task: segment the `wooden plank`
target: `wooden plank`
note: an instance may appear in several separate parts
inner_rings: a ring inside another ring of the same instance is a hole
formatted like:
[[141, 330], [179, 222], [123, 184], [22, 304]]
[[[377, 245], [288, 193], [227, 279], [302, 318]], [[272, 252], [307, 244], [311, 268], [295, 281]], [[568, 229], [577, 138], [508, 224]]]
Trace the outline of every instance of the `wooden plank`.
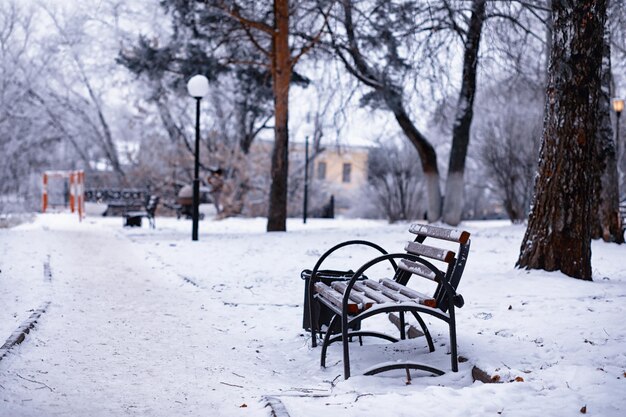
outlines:
[[399, 292], [402, 294], [407, 296], [414, 300], [418, 300], [419, 303], [432, 307], [436, 307], [436, 300], [432, 297], [402, 285], [388, 278], [381, 279], [381, 284], [386, 287], [390, 288]]
[[355, 283], [355, 287], [366, 294], [370, 298], [374, 300], [378, 303], [395, 303], [395, 300], [387, 296], [382, 293], [370, 288], [363, 284], [363, 282], [367, 282], [371, 280], [366, 280], [364, 281], [359, 281]]
[[407, 296], [412, 298], [431, 299], [432, 297], [419, 292], [413, 289], [402, 285], [388, 278], [383, 278], [380, 283], [384, 286], [401, 293]]
[[410, 232], [414, 234], [446, 240], [465, 244], [469, 239], [470, 233], [466, 231], [462, 231], [455, 229], [451, 229], [422, 224], [412, 224], [409, 229]]
[[408, 242], [405, 248], [406, 251], [413, 254], [426, 257], [440, 261], [448, 263], [453, 262], [455, 258], [455, 253], [452, 251], [418, 243], [419, 242]]
[[[349, 298], [362, 306], [360, 307], [364, 310], [369, 309], [374, 304], [376, 304], [376, 301], [368, 297], [363, 293], [359, 291], [353, 287], [352, 291], [350, 293]], [[347, 287], [347, 283], [342, 281], [336, 281], [331, 284], [332, 288], [336, 290], [342, 294], [345, 294]]]
[[422, 264], [404, 259], [402, 259], [398, 264], [399, 268], [408, 272], [415, 274], [433, 281], [436, 281], [437, 276], [436, 276], [435, 272], [428, 268]]
[[366, 280], [366, 285], [375, 290], [390, 298], [395, 302], [401, 303], [402, 302], [406, 302], [413, 301], [411, 298], [397, 291], [391, 289], [384, 286], [378, 282], [371, 280]]
[[[321, 282], [318, 282], [313, 285], [318, 296], [328, 301], [336, 307], [341, 310], [343, 307], [343, 295], [334, 289], [325, 284]], [[358, 314], [360, 311], [359, 306], [353, 301], [348, 300], [348, 314]]]

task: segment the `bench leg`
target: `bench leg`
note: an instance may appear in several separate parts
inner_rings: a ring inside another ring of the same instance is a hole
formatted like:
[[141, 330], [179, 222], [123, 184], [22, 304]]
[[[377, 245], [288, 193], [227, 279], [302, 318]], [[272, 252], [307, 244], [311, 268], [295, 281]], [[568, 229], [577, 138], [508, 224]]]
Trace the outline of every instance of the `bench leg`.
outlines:
[[419, 314], [413, 311], [412, 313], [413, 315], [420, 325], [428, 344], [430, 353], [435, 351], [435, 349], [434, 344], [432, 338], [432, 337], [424, 321]]
[[348, 328], [347, 317], [344, 313], [341, 318], [342, 318], [341, 325], [342, 335], [343, 355], [344, 375], [344, 379], [347, 380], [350, 376], [350, 366], [349, 351]]
[[322, 367], [325, 367], [325, 363], [327, 351], [328, 346], [332, 343], [331, 338], [334, 328], [336, 328], [339, 323], [339, 315], [335, 314], [332, 318], [327, 329], [326, 333], [324, 337], [322, 346], [321, 353], [320, 363]]
[[124, 219], [124, 227], [141, 227], [142, 223], [142, 219], [141, 216], [125, 216]]
[[450, 330], [451, 360], [451, 368], [453, 372], [458, 372], [458, 360], [457, 345], [456, 334], [455, 313], [453, 304], [450, 302], [449, 316], [450, 318], [449, 324]]
[[[317, 347], [317, 332], [319, 331], [318, 326], [318, 321], [315, 315], [315, 307], [314, 303], [317, 302], [311, 294], [309, 289], [307, 292], [309, 313], [309, 326], [311, 334], [311, 339], [312, 347]], [[308, 280], [305, 285], [309, 286]]]

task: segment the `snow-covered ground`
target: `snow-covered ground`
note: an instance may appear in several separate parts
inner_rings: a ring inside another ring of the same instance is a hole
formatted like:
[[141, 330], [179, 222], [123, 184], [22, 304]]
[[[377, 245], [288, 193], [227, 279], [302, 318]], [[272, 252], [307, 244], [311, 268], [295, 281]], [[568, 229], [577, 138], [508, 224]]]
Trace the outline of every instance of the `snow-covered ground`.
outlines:
[[[309, 337], [302, 329], [303, 282], [299, 271], [312, 267], [318, 256], [334, 243], [355, 237], [374, 241], [389, 249], [401, 249], [408, 238], [407, 225], [361, 220], [290, 220], [288, 233], [265, 233], [265, 219], [236, 219], [200, 222], [200, 241], [191, 242], [191, 222], [157, 217], [157, 228], [124, 229], [120, 218], [89, 217], [82, 222], [67, 214], [38, 215], [33, 222], [9, 229], [0, 229], [0, 344], [44, 302], [51, 303], [23, 344], [17, 345], [0, 361], [0, 416], [269, 416], [267, 396], [281, 402], [290, 416], [433, 416], [574, 416], [582, 413], [598, 416], [626, 416], [626, 270], [623, 246], [593, 242], [594, 282], [583, 282], [555, 273], [514, 269], [524, 228], [501, 222], [472, 222], [461, 225], [472, 233], [472, 247], [466, 271], [459, 288], [467, 304], [457, 312], [459, 353], [469, 361], [460, 364], [460, 371], [435, 378], [415, 373], [409, 385], [404, 372], [367, 376], [358, 375], [372, 361], [412, 354], [424, 362], [449, 369], [445, 329], [433, 322], [438, 351], [428, 354], [423, 337], [383, 347], [372, 345], [352, 347], [354, 377], [343, 381], [340, 344], [330, 346], [327, 369], [319, 367], [319, 348], [311, 348]], [[335, 266], [356, 269], [367, 254], [359, 251], [339, 257]], [[475, 365], [503, 381], [494, 385], [473, 381], [471, 371]]]

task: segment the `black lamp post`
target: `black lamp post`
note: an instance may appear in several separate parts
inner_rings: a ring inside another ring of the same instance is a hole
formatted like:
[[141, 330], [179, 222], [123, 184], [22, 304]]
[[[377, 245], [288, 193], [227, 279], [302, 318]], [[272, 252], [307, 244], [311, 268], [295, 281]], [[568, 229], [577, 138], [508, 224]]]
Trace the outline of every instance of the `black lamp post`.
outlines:
[[199, 153], [200, 131], [200, 103], [202, 98], [208, 94], [209, 87], [208, 80], [204, 75], [195, 75], [187, 82], [187, 89], [189, 94], [196, 99], [195, 153], [193, 188], [193, 198], [192, 202], [193, 206], [192, 219], [192, 241], [198, 241], [199, 204]]

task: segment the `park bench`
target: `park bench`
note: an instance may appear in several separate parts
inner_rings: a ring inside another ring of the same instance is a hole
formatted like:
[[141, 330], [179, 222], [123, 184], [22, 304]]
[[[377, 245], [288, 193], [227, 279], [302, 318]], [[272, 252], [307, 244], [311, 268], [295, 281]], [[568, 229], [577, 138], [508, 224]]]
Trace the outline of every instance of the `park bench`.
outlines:
[[[324, 335], [321, 350], [321, 365], [325, 367], [328, 345], [341, 340], [343, 347], [344, 378], [350, 378], [350, 365], [349, 342], [356, 338], [361, 342], [363, 337], [374, 337], [393, 342], [423, 334], [431, 353], [435, 350], [433, 339], [422, 316], [427, 314], [448, 324], [452, 371], [458, 372], [455, 308], [463, 307], [463, 297], [456, 292], [469, 254], [470, 241], [468, 232], [422, 224], [413, 224], [409, 230], [416, 237], [407, 243], [403, 253], [389, 253], [377, 244], [363, 240], [350, 240], [334, 246], [321, 256], [312, 270], [305, 270], [308, 276], [306, 294], [309, 311], [308, 315], [313, 347], [317, 347], [317, 337]], [[375, 249], [381, 254], [365, 263], [354, 272], [322, 270], [321, 266], [328, 257], [339, 249], [354, 245], [364, 245]], [[409, 369], [421, 370], [440, 376], [445, 371], [414, 361], [382, 362], [365, 371], [366, 376], [395, 369], [405, 369], [409, 378]], [[364, 320], [383, 313], [390, 314], [390, 320], [398, 328], [399, 336], [380, 332], [360, 329]], [[374, 265], [391, 264], [392, 277], [373, 278]], [[432, 291], [425, 293], [416, 290], [414, 280], [408, 285], [412, 277], [422, 278]], [[320, 329], [319, 310], [330, 312], [331, 320], [325, 329]], [[409, 315], [414, 318], [421, 331], [407, 321]], [[328, 279], [329, 273], [339, 278], [335, 280]]]
[[148, 198], [147, 194], [144, 190], [138, 189], [127, 189], [89, 189], [85, 191], [85, 202], [91, 202], [102, 203], [108, 205], [102, 216], [123, 216], [127, 213], [133, 211], [140, 211], [145, 209], [146, 202]]
[[151, 228], [155, 229], [155, 214], [157, 207], [159, 203], [159, 197], [155, 195], [151, 195], [148, 200], [145, 204], [145, 210], [129, 211], [124, 214], [124, 226], [135, 227], [141, 227], [142, 223], [142, 218], [147, 218], [149, 222]]

